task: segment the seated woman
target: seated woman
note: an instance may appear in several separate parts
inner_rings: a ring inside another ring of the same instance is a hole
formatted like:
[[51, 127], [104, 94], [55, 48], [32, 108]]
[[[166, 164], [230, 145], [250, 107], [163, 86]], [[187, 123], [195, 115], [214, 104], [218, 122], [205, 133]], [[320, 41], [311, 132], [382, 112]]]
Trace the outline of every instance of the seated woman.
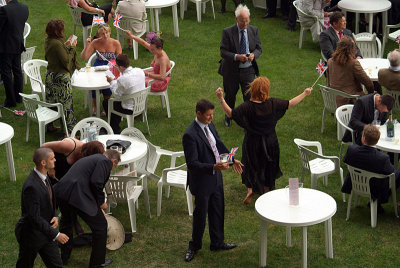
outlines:
[[171, 69], [171, 64], [168, 56], [163, 49], [163, 41], [160, 37], [155, 36], [151, 39], [149, 43], [142, 39], [134, 35], [128, 30], [125, 30], [128, 37], [134, 40], [143, 46], [151, 52], [155, 56], [150, 66], [153, 67], [153, 72], [145, 71], [146, 79], [146, 87], [150, 80], [156, 80], [151, 83], [151, 92], [158, 92], [165, 91], [167, 88], [171, 77], [164, 75]]
[[305, 13], [309, 15], [316, 16], [318, 17], [318, 21], [316, 23], [313, 18], [306, 17], [300, 13], [298, 14], [300, 21], [305, 22], [311, 26], [311, 30], [313, 42], [319, 42], [319, 37], [320, 33], [324, 30], [324, 18], [329, 16], [329, 12], [324, 12], [324, 8], [330, 5], [330, 0], [299, 0], [299, 8]]
[[[99, 37], [92, 41], [91, 37], [88, 37], [87, 41], [86, 46], [81, 53], [81, 58], [85, 61], [89, 59], [93, 52], [97, 50], [101, 55], [97, 55], [97, 58], [93, 66], [107, 65], [109, 61], [115, 62], [116, 56], [122, 53], [121, 45], [119, 41], [110, 37], [111, 31], [110, 27], [106, 23], [99, 26], [96, 36]], [[108, 100], [112, 94], [110, 89], [105, 89], [101, 91], [104, 97], [103, 104], [103, 108], [108, 106]], [[92, 91], [93, 107], [93, 115], [96, 111], [95, 91]], [[104, 109], [103, 110], [101, 116], [106, 116]], [[101, 56], [107, 60], [101, 60]]]
[[[353, 58], [357, 50], [355, 43], [350, 37], [344, 36], [337, 46], [336, 50], [328, 61], [328, 68], [326, 72], [327, 76], [327, 86], [353, 95], [365, 95], [361, 85], [362, 83], [370, 94], [374, 92], [374, 87], [373, 83], [361, 66], [358, 60]], [[356, 99], [342, 97], [337, 95], [336, 99], [337, 107], [347, 104], [354, 104]]]
[[[98, 6], [95, 2], [91, 3], [87, 0], [66, 0], [66, 3], [71, 6], [75, 8], [80, 7], [87, 11], [92, 13], [96, 12], [100, 12], [103, 16], [106, 23], [110, 20], [115, 13], [111, 3], [98, 7]], [[87, 26], [92, 25], [93, 15], [84, 13], [81, 14], [81, 19], [83, 26]]]

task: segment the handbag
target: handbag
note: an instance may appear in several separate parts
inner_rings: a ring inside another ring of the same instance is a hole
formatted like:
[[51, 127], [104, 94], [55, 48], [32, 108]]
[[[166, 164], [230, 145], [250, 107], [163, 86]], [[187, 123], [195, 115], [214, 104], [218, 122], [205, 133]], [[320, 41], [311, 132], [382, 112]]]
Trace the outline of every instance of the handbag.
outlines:
[[123, 140], [119, 140], [120, 139], [116, 140], [107, 140], [106, 143], [106, 149], [110, 149], [112, 145], [113, 146], [117, 146], [122, 147], [122, 154], [126, 152], [126, 148], [127, 149], [130, 147], [131, 143], [130, 141]]

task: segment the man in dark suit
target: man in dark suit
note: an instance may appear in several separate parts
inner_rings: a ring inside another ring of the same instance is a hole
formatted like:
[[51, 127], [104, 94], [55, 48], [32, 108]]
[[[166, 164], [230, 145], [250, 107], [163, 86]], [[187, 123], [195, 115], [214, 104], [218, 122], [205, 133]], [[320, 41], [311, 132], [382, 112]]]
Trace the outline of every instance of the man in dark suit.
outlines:
[[17, 240], [19, 244], [19, 253], [16, 267], [26, 268], [27, 267], [33, 267], [35, 259], [38, 252], [47, 267], [62, 267], [62, 263], [56, 241], [63, 244], [69, 240], [68, 236], [57, 231], [58, 221], [56, 210], [56, 203], [52, 188], [47, 175], [47, 171], [54, 168], [55, 157], [53, 151], [48, 148], [39, 148], [34, 151], [33, 160], [36, 166], [31, 172], [24, 183], [21, 196], [21, 209], [22, 213], [21, 217], [16, 225], [15, 232]]
[[[250, 12], [248, 8], [240, 4], [237, 8], [235, 12], [237, 24], [224, 29], [222, 33], [222, 38], [220, 48], [220, 54], [222, 58], [218, 72], [219, 74], [223, 76], [223, 83], [225, 95], [225, 99], [228, 105], [233, 109], [235, 106], [236, 95], [240, 84], [244, 101], [249, 100], [250, 98], [250, 94], [245, 94], [250, 84], [254, 79], [255, 75], [259, 76], [259, 72], [256, 60], [262, 53], [261, 42], [259, 36], [257, 27], [249, 25], [250, 17]], [[225, 116], [225, 126], [231, 126], [231, 119]]]
[[[189, 243], [189, 248], [186, 253], [185, 257], [185, 261], [189, 262], [193, 259], [196, 252], [202, 248], [202, 239], [205, 227], [207, 214], [208, 214], [210, 240], [210, 250], [228, 250], [237, 246], [233, 244], [224, 243], [224, 198], [222, 174], [221, 171], [229, 168], [227, 162], [220, 161], [220, 154], [229, 152], [219, 137], [215, 127], [212, 122], [213, 117], [214, 105], [207, 100], [202, 99], [196, 104], [196, 118], [187, 129], [183, 137], [183, 145], [188, 171], [188, 185], [191, 192], [195, 197], [195, 209], [193, 215], [193, 222], [192, 239]], [[242, 171], [242, 164], [239, 160], [234, 160], [233, 167], [234, 171], [240, 174]]]
[[[373, 123], [374, 124], [379, 121], [383, 125], [386, 121], [388, 116], [388, 112], [393, 108], [394, 102], [393, 97], [387, 94], [383, 95], [375, 94], [370, 94], [361, 97], [357, 100], [353, 108], [350, 120], [348, 126], [354, 130], [356, 144], [362, 145], [361, 139], [363, 130], [365, 125]], [[342, 139], [343, 142], [352, 142], [351, 132], [347, 130], [346, 131]]]
[[22, 90], [23, 86], [23, 80], [21, 66], [21, 54], [25, 49], [23, 35], [24, 27], [28, 17], [29, 13], [28, 7], [24, 4], [20, 3], [16, 0], [6, 0], [7, 4], [0, 8], [0, 59], [0, 73], [5, 87], [6, 99], [4, 103], [4, 107], [15, 107], [17, 102], [21, 102], [22, 100], [19, 94]]
[[[330, 22], [331, 26], [321, 33], [319, 38], [321, 51], [328, 61], [331, 57], [337, 46], [337, 43], [341, 40], [344, 35], [348, 36], [354, 40], [352, 33], [349, 29], [346, 29], [346, 18], [342, 12], [337, 11], [330, 15]], [[355, 57], [362, 58], [361, 52], [357, 46], [357, 52]]]
[[400, 53], [398, 49], [391, 51], [388, 55], [388, 59], [390, 63], [390, 64], [389, 68], [384, 68], [379, 70], [378, 73], [378, 82], [387, 89], [395, 91], [400, 91]]
[[[376, 126], [369, 124], [364, 127], [362, 135], [362, 145], [350, 145], [345, 156], [343, 161], [347, 164], [367, 171], [385, 175], [388, 175], [395, 172], [396, 178], [396, 188], [399, 185], [400, 171], [394, 169], [393, 165], [391, 164], [389, 155], [378, 150], [374, 147], [380, 139], [380, 131]], [[388, 202], [389, 192], [389, 179], [371, 179], [370, 184], [371, 195], [374, 200], [378, 198], [378, 212], [383, 212], [382, 204]], [[349, 173], [342, 187], [342, 192], [350, 194], [352, 189], [350, 174]]]
[[61, 247], [61, 257], [64, 265], [66, 265], [72, 250], [73, 224], [73, 217], [76, 213], [85, 221], [92, 231], [92, 251], [90, 259], [89, 267], [103, 267], [111, 264], [112, 259], [105, 260], [106, 250], [107, 228], [107, 222], [104, 215], [104, 211], [107, 207], [103, 190], [105, 185], [109, 178], [111, 170], [117, 166], [120, 160], [120, 156], [118, 152], [114, 150], [108, 150], [103, 154], [96, 154], [81, 159], [74, 164], [70, 169], [54, 187], [55, 194], [58, 200], [62, 216], [60, 224], [60, 231], [64, 232], [71, 238], [69, 242]]

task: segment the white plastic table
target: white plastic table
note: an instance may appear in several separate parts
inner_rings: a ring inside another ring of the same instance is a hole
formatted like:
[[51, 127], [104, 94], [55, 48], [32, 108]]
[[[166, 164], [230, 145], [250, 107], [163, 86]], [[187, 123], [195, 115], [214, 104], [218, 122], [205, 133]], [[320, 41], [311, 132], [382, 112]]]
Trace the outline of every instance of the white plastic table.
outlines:
[[325, 236], [326, 258], [333, 258], [332, 225], [331, 217], [336, 213], [337, 207], [335, 200], [327, 194], [317, 190], [305, 188], [299, 188], [299, 206], [293, 206], [289, 205], [288, 189], [282, 189], [274, 190], [264, 194], [258, 198], [255, 204], [256, 213], [260, 216], [260, 266], [265, 267], [267, 259], [267, 222], [278, 225], [286, 226], [286, 246], [291, 247], [291, 227], [302, 227], [303, 231], [302, 262], [302, 267], [307, 267], [307, 226], [313, 225], [324, 222], [325, 226]]
[[[387, 137], [386, 125], [381, 125], [380, 128], [380, 134], [381, 132], [380, 138], [376, 146], [379, 149], [386, 152], [391, 152], [394, 154], [394, 158], [395, 168], [399, 168], [398, 167], [400, 148], [400, 144], [399, 140], [400, 134], [400, 124], [398, 123], [399, 124], [395, 124], [395, 139], [391, 140], [388, 140]], [[397, 138], [397, 142], [396, 144], [396, 140]]]
[[14, 135], [14, 129], [9, 125], [5, 123], [1, 122], [0, 123], [0, 144], [1, 144], [5, 143], [6, 149], [6, 153], [7, 159], [10, 178], [11, 181], [16, 181], [15, 169], [14, 164], [12, 148], [11, 141]]
[[373, 81], [378, 81], [378, 71], [381, 69], [385, 68], [389, 68], [390, 63], [388, 59], [376, 58], [366, 58], [362, 59], [358, 59], [362, 67], [366, 73], [370, 78]]
[[[82, 71], [76, 71], [72, 76], [71, 80], [71, 84], [73, 89], [89, 91], [94, 89], [96, 92], [96, 116], [100, 118], [100, 90], [109, 88], [111, 83], [107, 82], [105, 71], [95, 71], [92, 66], [90, 72]], [[89, 110], [91, 114], [92, 108], [92, 102], [90, 101], [91, 97], [88, 101], [89, 105]], [[86, 70], [84, 68], [80, 70]]]
[[117, 139], [130, 141], [131, 143], [130, 147], [126, 150], [126, 152], [121, 155], [121, 160], [118, 165], [124, 165], [129, 164], [130, 166], [130, 171], [134, 171], [135, 169], [134, 163], [146, 155], [147, 151], [147, 145], [145, 142], [141, 141], [140, 140], [129, 136], [113, 134], [114, 135], [99, 135], [98, 137], [98, 141], [99, 141], [105, 145], [106, 145], [107, 140], [111, 140], [109, 139], [115, 140]]
[[372, 33], [373, 21], [373, 13], [378, 13], [382, 12], [382, 32], [384, 32], [387, 24], [387, 12], [391, 7], [391, 2], [387, 0], [342, 0], [338, 2], [338, 7], [344, 12], [346, 17], [346, 12], [355, 12], [356, 16], [355, 33], [359, 33], [359, 14], [364, 13], [369, 15], [369, 32]]
[[[160, 8], [167, 7], [172, 7], [172, 12], [174, 28], [174, 36], [179, 37], [178, 17], [177, 8], [177, 4], [178, 4], [180, 0], [148, 0], [145, 4], [146, 8], [150, 9], [151, 28], [153, 32], [155, 29], [158, 33], [160, 31], [159, 28], [159, 20], [158, 13]], [[154, 21], [156, 25], [156, 29], [154, 26]]]

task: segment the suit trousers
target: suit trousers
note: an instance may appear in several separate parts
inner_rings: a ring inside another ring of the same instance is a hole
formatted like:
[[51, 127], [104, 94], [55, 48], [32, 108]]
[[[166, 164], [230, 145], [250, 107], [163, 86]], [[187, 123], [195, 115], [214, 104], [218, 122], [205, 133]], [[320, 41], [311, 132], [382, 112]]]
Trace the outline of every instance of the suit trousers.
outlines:
[[222, 180], [222, 175], [218, 173], [219, 179], [218, 177], [219, 182], [214, 192], [207, 196], [199, 195], [195, 195], [195, 209], [193, 215], [193, 222], [192, 239], [189, 243], [189, 249], [196, 251], [202, 248], [202, 239], [205, 228], [207, 214], [208, 212], [208, 217], [210, 240], [210, 246], [219, 247], [223, 245], [224, 241], [224, 196]]
[[10, 106], [16, 106], [16, 101], [21, 102], [21, 97], [18, 93], [22, 93], [23, 83], [23, 79], [21, 65], [21, 54], [15, 54], [1, 53], [0, 56], [1, 60], [0, 61], [0, 70], [1, 78], [4, 84], [6, 96], [5, 105]]
[[232, 75], [223, 77], [223, 83], [225, 95], [225, 100], [229, 107], [233, 109], [235, 106], [236, 95], [239, 89], [239, 85], [240, 85], [243, 97], [243, 101], [247, 101], [250, 100], [250, 94], [245, 94], [249, 87], [249, 84], [254, 80], [255, 76], [255, 71], [252, 65], [247, 68], [239, 69], [239, 75]]
[[19, 245], [19, 252], [18, 259], [16, 265], [17, 268], [29, 268], [34, 266], [34, 262], [38, 252], [41, 257], [46, 267], [63, 267], [57, 243], [55, 241], [51, 241], [47, 243], [38, 250], [33, 247], [34, 241], [22, 241]]

